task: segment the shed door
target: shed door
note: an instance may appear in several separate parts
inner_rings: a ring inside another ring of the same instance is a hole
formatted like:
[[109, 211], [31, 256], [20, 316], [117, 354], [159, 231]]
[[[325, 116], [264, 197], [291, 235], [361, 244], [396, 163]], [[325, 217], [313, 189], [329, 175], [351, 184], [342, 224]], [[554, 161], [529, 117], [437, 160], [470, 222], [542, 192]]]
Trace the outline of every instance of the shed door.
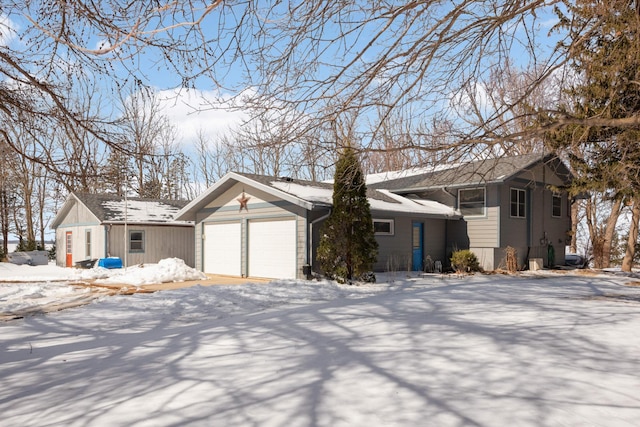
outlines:
[[66, 267], [71, 267], [73, 266], [73, 262], [72, 241], [73, 241], [72, 236], [72, 232], [68, 231], [65, 236], [65, 240], [66, 258], [65, 263]]
[[297, 236], [296, 231], [296, 220], [283, 220], [261, 221], [254, 220], [249, 222], [248, 247], [249, 263], [249, 275], [255, 277], [296, 279]]
[[205, 224], [204, 229], [204, 238], [203, 269], [205, 273], [229, 275], [239, 276], [242, 274], [241, 267], [241, 223], [220, 223], [218, 224]]

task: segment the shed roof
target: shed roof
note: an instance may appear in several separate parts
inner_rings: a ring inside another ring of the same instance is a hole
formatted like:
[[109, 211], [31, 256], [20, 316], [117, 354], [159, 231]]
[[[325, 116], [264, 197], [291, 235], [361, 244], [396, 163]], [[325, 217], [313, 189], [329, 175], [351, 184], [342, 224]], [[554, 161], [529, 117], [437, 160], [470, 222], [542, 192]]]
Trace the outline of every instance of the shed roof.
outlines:
[[169, 225], [193, 225], [188, 221], [177, 221], [175, 217], [179, 210], [189, 202], [182, 200], [166, 200], [139, 198], [125, 198], [120, 196], [107, 194], [71, 193], [52, 222], [51, 228], [56, 228], [60, 223], [75, 203], [81, 203], [101, 223], [110, 224], [125, 223], [125, 213], [127, 223]]

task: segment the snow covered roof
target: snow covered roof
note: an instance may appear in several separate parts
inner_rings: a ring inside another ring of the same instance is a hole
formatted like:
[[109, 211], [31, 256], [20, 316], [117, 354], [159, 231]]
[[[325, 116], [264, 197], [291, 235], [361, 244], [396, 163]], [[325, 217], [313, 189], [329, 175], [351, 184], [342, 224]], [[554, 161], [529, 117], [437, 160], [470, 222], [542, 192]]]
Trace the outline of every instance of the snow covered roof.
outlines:
[[55, 229], [60, 223], [75, 203], [81, 203], [93, 214], [100, 223], [125, 223], [125, 213], [127, 223], [146, 224], [155, 224], [189, 226], [194, 224], [187, 221], [177, 221], [175, 217], [179, 210], [189, 202], [180, 200], [165, 200], [138, 198], [126, 198], [115, 195], [105, 194], [71, 193], [63, 206], [50, 226]]
[[[410, 199], [405, 197], [394, 194], [386, 190], [381, 190], [367, 189], [367, 195], [372, 210], [405, 213], [414, 213], [452, 217], [459, 216], [452, 208], [435, 201]], [[317, 203], [322, 203], [328, 205], [332, 205], [333, 185], [331, 184], [300, 181], [275, 180], [270, 182], [272, 186], [302, 199]]]
[[486, 159], [473, 162], [445, 165], [425, 170], [413, 169], [406, 172], [392, 172], [373, 175], [369, 180], [371, 188], [386, 189], [395, 192], [446, 187], [452, 187], [503, 182], [541, 162], [551, 166], [558, 174], [568, 180], [570, 173], [561, 161], [553, 155], [544, 156], [539, 153], [524, 155]]
[[389, 171], [366, 175], [365, 178], [366, 185], [370, 186], [381, 182], [397, 180], [398, 179], [433, 173], [459, 167], [461, 165], [457, 163], [448, 163], [450, 164], [445, 164], [427, 167], [418, 167], [395, 171]]
[[[202, 208], [218, 195], [238, 182], [253, 186], [309, 210], [317, 208], [326, 208], [332, 206], [333, 184], [324, 182], [318, 182], [295, 179], [243, 173], [232, 173], [228, 174], [179, 212], [176, 218], [185, 219], [195, 218], [195, 212]], [[367, 196], [372, 210], [402, 213], [413, 213], [430, 216], [457, 218], [461, 215], [452, 208], [434, 201], [416, 200], [393, 194], [389, 191], [367, 188]]]

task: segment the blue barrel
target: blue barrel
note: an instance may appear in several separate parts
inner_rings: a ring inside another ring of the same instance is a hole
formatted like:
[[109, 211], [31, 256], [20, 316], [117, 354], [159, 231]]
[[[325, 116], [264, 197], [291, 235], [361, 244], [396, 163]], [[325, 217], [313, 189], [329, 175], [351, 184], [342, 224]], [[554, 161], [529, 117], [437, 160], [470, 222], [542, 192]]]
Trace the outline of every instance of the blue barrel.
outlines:
[[99, 267], [101, 267], [109, 269], [122, 268], [122, 260], [118, 257], [111, 257], [107, 258], [103, 258], [99, 259], [98, 264]]

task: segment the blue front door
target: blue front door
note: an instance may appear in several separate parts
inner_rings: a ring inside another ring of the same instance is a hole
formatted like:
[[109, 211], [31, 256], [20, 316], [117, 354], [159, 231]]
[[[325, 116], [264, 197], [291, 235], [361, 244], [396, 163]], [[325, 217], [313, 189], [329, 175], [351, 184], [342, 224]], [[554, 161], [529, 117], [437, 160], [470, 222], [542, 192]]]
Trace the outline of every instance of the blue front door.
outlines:
[[414, 222], [412, 229], [412, 265], [413, 271], [423, 271], [423, 223]]

